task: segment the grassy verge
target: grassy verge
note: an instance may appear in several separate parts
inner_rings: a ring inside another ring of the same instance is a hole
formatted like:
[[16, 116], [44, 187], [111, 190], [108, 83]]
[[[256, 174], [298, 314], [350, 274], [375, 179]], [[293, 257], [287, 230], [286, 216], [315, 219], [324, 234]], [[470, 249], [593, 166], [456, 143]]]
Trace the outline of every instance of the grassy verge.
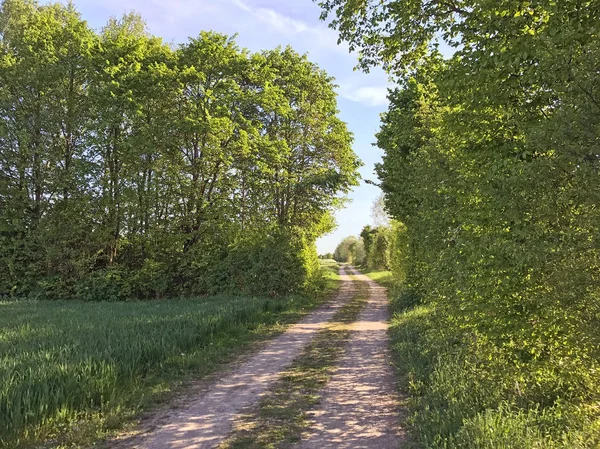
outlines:
[[195, 380], [215, 371], [252, 343], [270, 337], [284, 329], [285, 325], [297, 320], [329, 296], [336, 279], [330, 276], [324, 294], [270, 299], [223, 296], [198, 299], [117, 303], [87, 303], [72, 301], [0, 302], [0, 448], [54, 447], [84, 447], [130, 422], [141, 412], [163, 403], [191, 379]]
[[392, 348], [403, 391], [408, 397], [407, 404], [409, 411], [408, 425], [414, 439], [422, 448], [433, 449], [577, 449], [600, 447], [600, 421], [589, 418], [597, 413], [597, 405], [590, 405], [595, 411], [581, 404], [560, 399], [545, 406], [535, 400], [535, 396], [522, 390], [519, 382], [531, 376], [523, 367], [516, 367], [505, 360], [501, 351], [483, 341], [471, 341], [450, 327], [433, 305], [418, 304], [413, 295], [404, 292], [393, 298], [392, 307], [394, 312], [391, 325]]
[[338, 312], [334, 316], [330, 325], [319, 333], [282, 376], [264, 399], [243, 419], [243, 423], [238, 427], [229, 440], [219, 448], [224, 449], [277, 448], [288, 447], [299, 440], [302, 432], [308, 428], [310, 424], [307, 413], [319, 400], [318, 394], [330, 377], [349, 337], [350, 333], [347, 325], [355, 321], [366, 302], [368, 293], [366, 285], [360, 284], [360, 289], [352, 300]]
[[390, 271], [382, 270], [375, 270], [369, 269], [365, 267], [359, 267], [361, 272], [388, 289], [393, 289], [395, 286], [395, 282], [392, 274]]
[[339, 264], [335, 260], [331, 259], [320, 260], [321, 269], [323, 274], [324, 279], [328, 282], [340, 280], [339, 273]]
[[427, 449], [585, 449], [600, 448], [600, 403], [594, 393], [595, 387], [578, 385], [579, 389], [589, 391], [582, 396], [570, 392], [576, 372], [571, 367], [549, 366], [541, 363], [516, 363], [510, 352], [486, 339], [485, 335], [462, 328], [449, 319], [441, 304], [422, 304], [416, 293], [396, 287], [391, 276], [388, 272], [370, 272], [366, 270], [367, 275], [391, 289], [392, 317], [390, 331], [393, 355], [408, 409], [408, 419], [405, 424], [420, 447]]

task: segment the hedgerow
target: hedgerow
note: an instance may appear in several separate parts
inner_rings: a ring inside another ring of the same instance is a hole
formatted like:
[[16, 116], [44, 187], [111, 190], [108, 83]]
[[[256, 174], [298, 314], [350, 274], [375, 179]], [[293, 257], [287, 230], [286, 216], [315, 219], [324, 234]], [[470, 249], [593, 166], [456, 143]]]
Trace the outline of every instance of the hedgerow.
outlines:
[[[391, 263], [415, 309], [395, 317], [395, 342], [400, 366], [406, 365], [415, 437], [427, 448], [552, 448], [597, 447], [600, 422], [600, 336], [596, 330], [600, 322], [600, 224], [599, 149], [600, 123], [598, 17], [599, 1], [498, 1], [464, 0], [444, 2], [350, 2], [343, 0], [323, 0], [324, 15], [335, 15], [334, 27], [360, 52], [362, 67], [382, 64], [399, 83], [389, 94], [390, 106], [376, 140], [386, 154], [377, 169], [388, 213], [403, 227], [394, 231], [401, 250], [392, 250]], [[450, 48], [445, 57], [438, 52], [440, 40]]]

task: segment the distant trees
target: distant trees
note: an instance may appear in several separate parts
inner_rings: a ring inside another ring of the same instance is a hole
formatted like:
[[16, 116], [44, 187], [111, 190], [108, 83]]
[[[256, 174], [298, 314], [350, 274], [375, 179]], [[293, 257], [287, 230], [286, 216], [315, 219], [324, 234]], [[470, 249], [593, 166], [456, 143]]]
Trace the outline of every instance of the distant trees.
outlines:
[[338, 246], [334, 254], [335, 260], [342, 262], [351, 262], [375, 270], [390, 270], [392, 265], [392, 256], [394, 239], [392, 228], [395, 224], [390, 221], [386, 211], [383, 199], [383, 194], [373, 201], [371, 212], [372, 218], [375, 226], [368, 225], [363, 228], [359, 236], [351, 236], [344, 239]]
[[369, 225], [363, 228], [359, 237], [354, 236], [350, 236], [342, 240], [334, 252], [334, 259], [339, 262], [347, 262], [364, 266], [370, 269], [379, 270], [387, 270], [391, 269], [392, 246], [393, 238], [391, 227], [382, 226], [374, 228]]
[[279, 293], [303, 287], [316, 269], [314, 240], [332, 227], [331, 211], [339, 205], [339, 197], [357, 183], [359, 161], [351, 149], [352, 136], [339, 119], [331, 77], [289, 47], [254, 54], [239, 48], [232, 38], [207, 31], [174, 50], [148, 32], [141, 18], [132, 14], [109, 21], [99, 34], [92, 31], [71, 5], [40, 5], [30, 0], [4, 0], [0, 14], [0, 274], [0, 293], [22, 296], [106, 298], [157, 297], [172, 294], [197, 294], [223, 290]]
[[360, 234], [365, 250], [365, 264], [368, 268], [375, 269], [390, 269], [390, 235], [391, 231], [389, 226], [370, 227], [369, 225], [364, 227]]
[[366, 254], [365, 253], [365, 249], [362, 240], [354, 236], [350, 236], [342, 240], [334, 252], [334, 259], [339, 262], [356, 264], [360, 265], [364, 262]]
[[334, 259], [334, 254], [332, 253], [324, 253], [326, 254], [319, 255], [319, 258], [323, 260], [330, 260]]

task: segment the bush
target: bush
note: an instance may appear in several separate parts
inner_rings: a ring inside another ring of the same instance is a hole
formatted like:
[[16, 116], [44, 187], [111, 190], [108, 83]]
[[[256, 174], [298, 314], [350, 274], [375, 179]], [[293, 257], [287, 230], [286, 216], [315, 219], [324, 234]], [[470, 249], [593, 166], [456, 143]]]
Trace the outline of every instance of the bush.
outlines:
[[278, 296], [308, 288], [318, 275], [319, 265], [316, 249], [298, 230], [275, 231], [270, 234], [253, 236], [235, 243], [231, 249], [225, 261], [225, 269], [230, 280], [227, 284], [236, 291], [250, 294], [265, 293], [274, 296]]
[[319, 276], [319, 263], [314, 242], [303, 235], [301, 229], [278, 229], [247, 235], [230, 243], [220, 242], [215, 243], [209, 242], [199, 244], [185, 257], [186, 262], [180, 270], [182, 282], [182, 292], [190, 291], [196, 294], [230, 293], [235, 294], [263, 294], [278, 296], [309, 289]]
[[86, 301], [120, 301], [134, 298], [134, 291], [130, 279], [130, 273], [124, 268], [117, 265], [106, 269], [95, 270], [87, 276], [77, 285], [76, 294], [77, 298]]

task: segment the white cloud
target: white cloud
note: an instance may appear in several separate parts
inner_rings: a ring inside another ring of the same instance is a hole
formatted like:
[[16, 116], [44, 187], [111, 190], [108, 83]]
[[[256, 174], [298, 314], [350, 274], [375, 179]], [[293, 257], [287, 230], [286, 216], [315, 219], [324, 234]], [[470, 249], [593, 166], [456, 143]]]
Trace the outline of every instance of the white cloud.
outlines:
[[273, 30], [285, 34], [292, 34], [313, 33], [317, 31], [318, 27], [312, 27], [301, 21], [293, 19], [271, 9], [259, 7], [254, 9], [252, 8], [242, 0], [233, 0], [233, 3], [240, 9], [252, 15], [257, 19], [267, 25]]
[[257, 18], [268, 25], [275, 30], [282, 33], [296, 34], [309, 33], [314, 33], [320, 31], [316, 28], [312, 28], [307, 25], [304, 22], [287, 17], [273, 10], [264, 8], [260, 8], [253, 13]]
[[242, 1], [240, 0], [233, 0], [233, 3], [241, 9], [247, 12], [248, 12], [252, 13], [252, 9]]
[[[331, 73], [335, 74], [343, 70], [351, 71], [357, 60], [357, 55], [349, 52], [347, 44], [337, 45], [338, 33], [322, 23], [309, 23], [286, 15], [275, 9], [253, 5], [250, 0], [229, 0], [231, 4], [248, 15], [267, 32], [278, 34], [277, 39], [284, 39], [293, 43], [294, 47], [308, 50], [313, 60], [317, 61]], [[378, 72], [374, 81], [371, 73], [371, 83], [375, 82], [377, 85], [365, 85], [365, 74], [360, 72], [353, 72], [351, 76], [345, 75], [346, 81], [338, 90], [339, 95], [343, 98], [371, 107], [384, 106], [388, 104], [387, 97], [387, 85], [386, 75]]]
[[388, 104], [387, 96], [388, 92], [388, 86], [383, 85], [381, 86], [368, 86], [358, 87], [351, 85], [342, 85], [338, 90], [339, 95], [343, 98], [356, 102], [364, 104], [371, 107], [383, 106]]
[[269, 30], [288, 37], [299, 37], [310, 40], [313, 44], [321, 48], [325, 47], [339, 51], [348, 54], [348, 45], [344, 43], [337, 45], [338, 34], [323, 24], [313, 25], [284, 15], [270, 8], [258, 7], [254, 8], [242, 0], [232, 0], [232, 3], [240, 9], [251, 15], [260, 22], [266, 25]]

